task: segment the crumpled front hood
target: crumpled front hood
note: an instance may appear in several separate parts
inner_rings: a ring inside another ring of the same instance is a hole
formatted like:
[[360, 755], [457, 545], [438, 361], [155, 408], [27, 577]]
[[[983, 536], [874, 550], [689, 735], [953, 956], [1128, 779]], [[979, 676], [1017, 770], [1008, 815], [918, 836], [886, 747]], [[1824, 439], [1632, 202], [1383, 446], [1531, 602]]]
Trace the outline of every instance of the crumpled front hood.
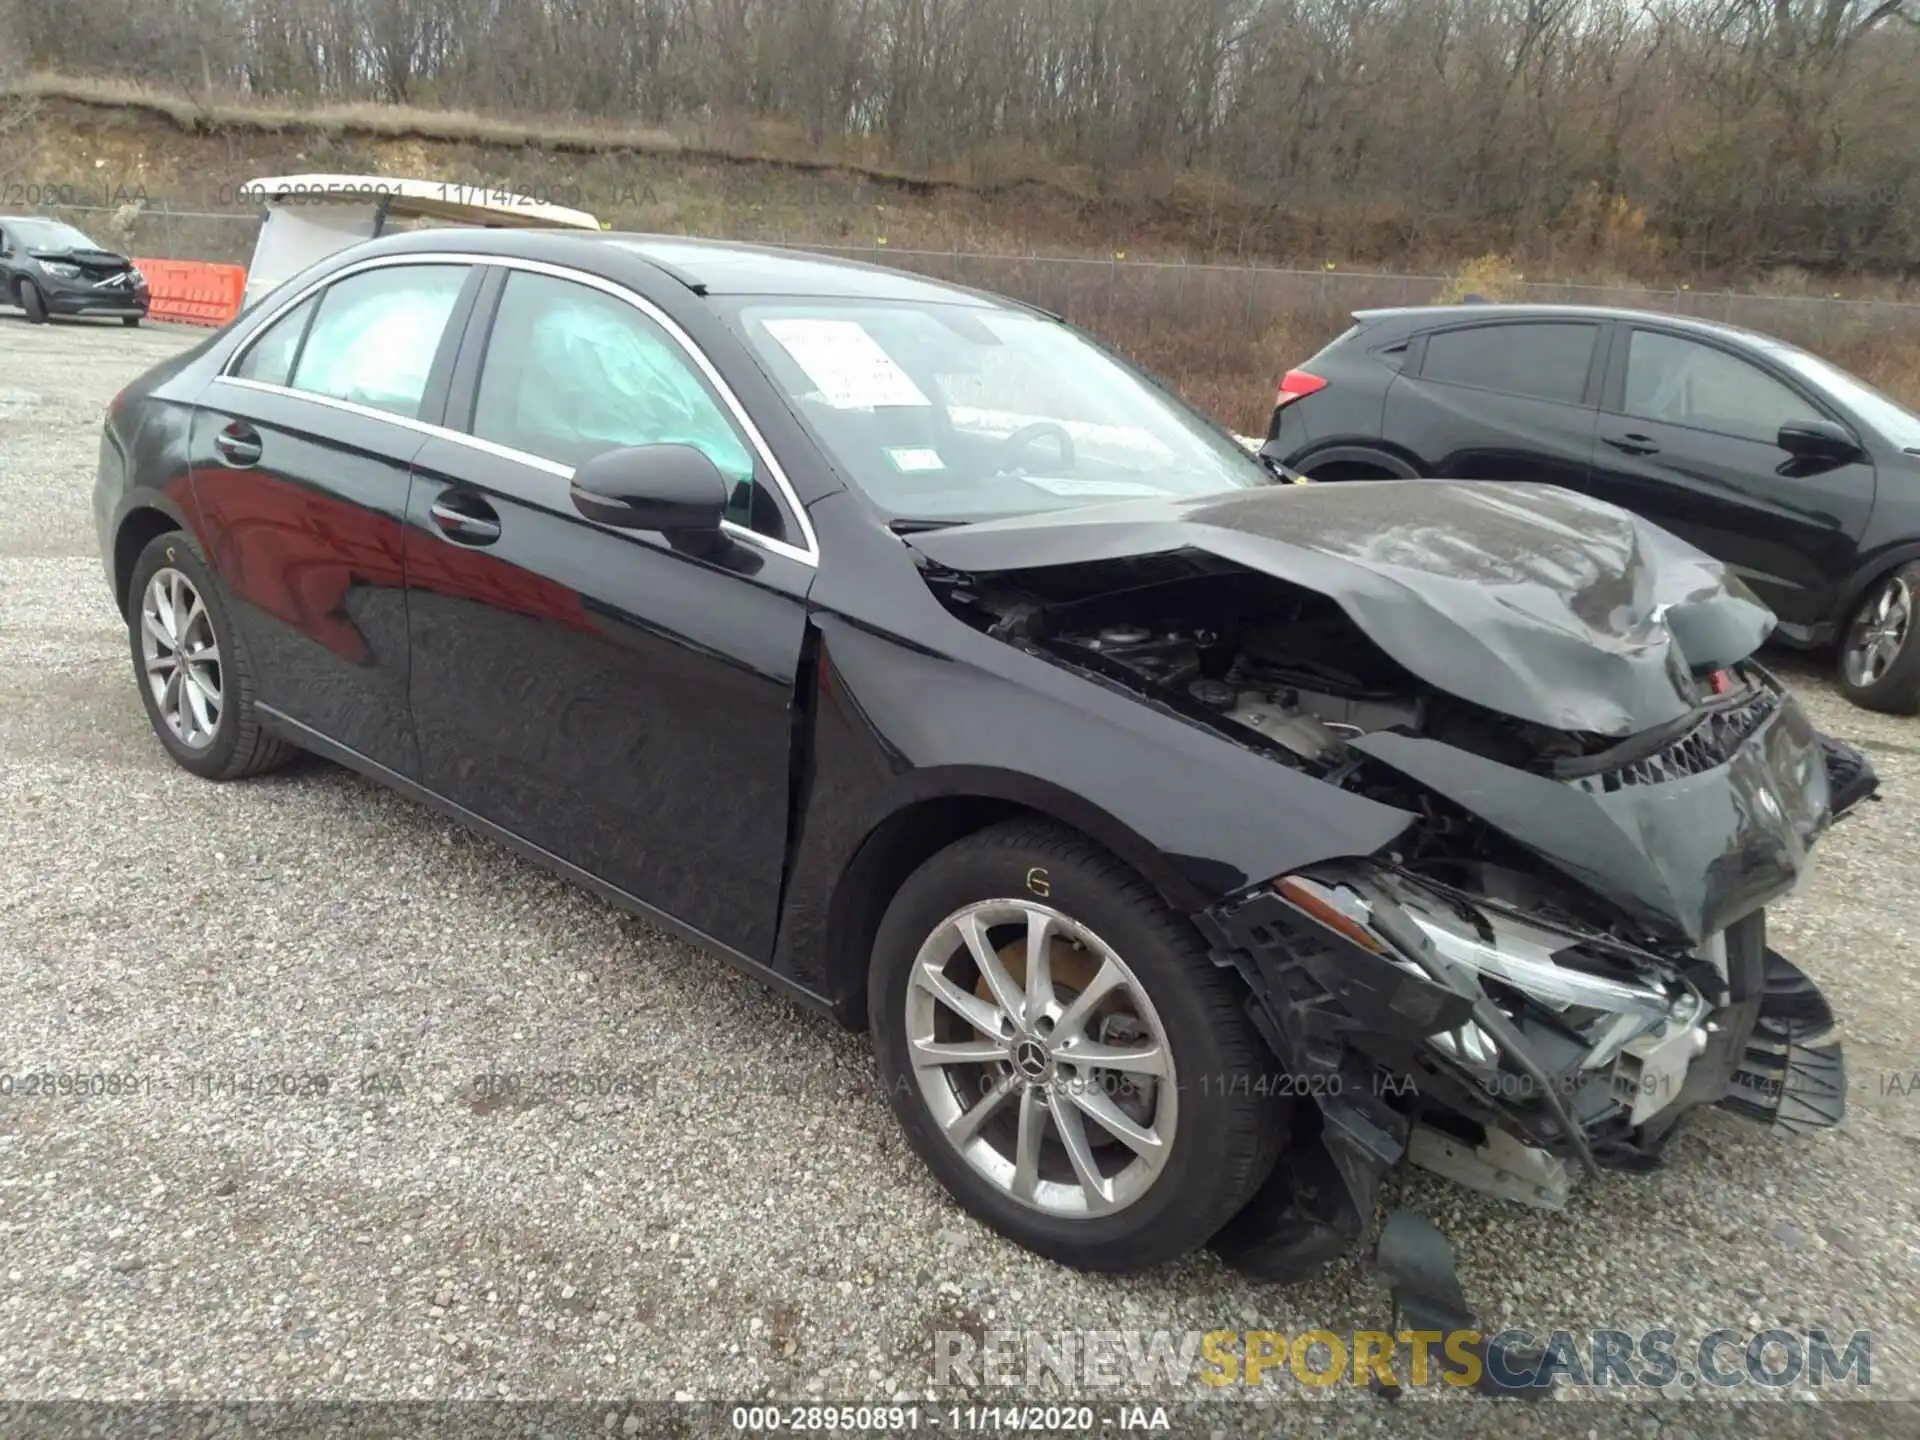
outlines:
[[35, 250], [30, 252], [35, 259], [62, 261], [97, 267], [125, 268], [132, 263], [127, 257], [115, 252], [97, 249], [69, 247], [55, 250]]
[[1615, 507], [1551, 485], [1419, 480], [1265, 487], [1184, 500], [1105, 505], [915, 533], [907, 542], [938, 565], [969, 574], [1003, 573], [1191, 551], [1323, 593], [1396, 662], [1437, 689], [1505, 714], [1560, 730], [1626, 737], [1677, 720], [1694, 709], [1691, 672], [1725, 666], [1755, 651], [1773, 629], [1774, 617], [1737, 579], [1691, 545]]

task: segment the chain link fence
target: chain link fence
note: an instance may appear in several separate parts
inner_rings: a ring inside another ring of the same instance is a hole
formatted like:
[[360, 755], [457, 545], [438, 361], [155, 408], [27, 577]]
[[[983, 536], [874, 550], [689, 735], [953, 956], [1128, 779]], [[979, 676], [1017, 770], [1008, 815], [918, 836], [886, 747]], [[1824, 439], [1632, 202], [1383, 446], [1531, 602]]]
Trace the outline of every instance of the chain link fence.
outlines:
[[[1070, 257], [1043, 257], [894, 249], [879, 244], [861, 247], [797, 246], [812, 252], [868, 261], [1015, 296], [1096, 331], [1131, 328], [1145, 318], [1155, 325], [1203, 329], [1223, 344], [1259, 339], [1277, 328], [1292, 329], [1305, 317], [1331, 340], [1359, 309], [1434, 304], [1453, 282], [1448, 276]], [[1513, 302], [1599, 306], [1668, 312], [1764, 332], [1814, 350], [1847, 348], [1862, 338], [1877, 337], [1920, 348], [1920, 303], [1570, 283], [1526, 283], [1513, 287]]]
[[[1063, 316], [1155, 370], [1225, 422], [1247, 430], [1264, 428], [1274, 380], [1346, 328], [1357, 309], [1433, 303], [1451, 282], [1443, 276], [1076, 257], [1048, 257], [900, 248], [877, 243], [856, 247], [796, 244], [789, 248], [880, 264], [1011, 296]], [[1920, 404], [1920, 303], [1576, 284], [1528, 283], [1514, 288], [1511, 297], [1524, 302], [1611, 306], [1678, 313], [1768, 333], [1827, 356], [1912, 404]], [[151, 257], [247, 264], [258, 232], [258, 212], [175, 210], [161, 203], [112, 210], [96, 206], [49, 206], [43, 212], [69, 221], [115, 249]]]

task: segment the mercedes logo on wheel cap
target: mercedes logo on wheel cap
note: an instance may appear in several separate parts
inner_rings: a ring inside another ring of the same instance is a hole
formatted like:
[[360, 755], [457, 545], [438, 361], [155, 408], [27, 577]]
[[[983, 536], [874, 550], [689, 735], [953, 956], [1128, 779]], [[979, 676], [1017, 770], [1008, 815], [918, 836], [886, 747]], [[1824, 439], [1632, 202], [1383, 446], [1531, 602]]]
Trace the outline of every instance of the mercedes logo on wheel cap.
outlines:
[[1013, 1064], [1027, 1080], [1036, 1081], [1045, 1077], [1050, 1067], [1050, 1061], [1046, 1048], [1037, 1040], [1030, 1038], [1021, 1041], [1012, 1050]]

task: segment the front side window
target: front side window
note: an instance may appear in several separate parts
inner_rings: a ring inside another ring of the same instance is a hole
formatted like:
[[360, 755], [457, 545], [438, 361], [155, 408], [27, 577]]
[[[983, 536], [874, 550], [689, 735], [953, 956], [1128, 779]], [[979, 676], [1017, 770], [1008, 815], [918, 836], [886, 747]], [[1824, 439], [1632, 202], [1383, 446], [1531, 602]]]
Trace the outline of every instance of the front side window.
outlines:
[[362, 405], [409, 418], [418, 418], [434, 357], [469, 268], [462, 265], [391, 265], [350, 276], [326, 288], [289, 382], [296, 389]]
[[1272, 483], [1272, 477], [1252, 455], [1151, 382], [1064, 324], [1026, 312], [940, 302], [752, 299], [729, 316], [797, 415], [843, 471], [891, 520], [936, 525], [1133, 499], [1193, 497]]
[[1467, 385], [1513, 395], [1577, 404], [1583, 399], [1598, 331], [1594, 324], [1553, 322], [1494, 325], [1438, 332], [1427, 337], [1421, 379]]
[[1630, 340], [1623, 407], [1627, 416], [1688, 426], [1738, 438], [1773, 443], [1781, 426], [1791, 421], [1821, 421], [1825, 417], [1789, 387], [1753, 365], [1715, 347], [1654, 331], [1634, 330]]
[[1831, 398], [1837, 399], [1898, 448], [1920, 454], [1920, 416], [1850, 373], [1815, 355], [1781, 343], [1771, 343], [1765, 346], [1770, 356]]
[[755, 499], [755, 466], [751, 451], [684, 350], [656, 323], [629, 303], [590, 286], [531, 272], [515, 271], [508, 276], [493, 323], [482, 368], [471, 429], [474, 436], [574, 468], [611, 449], [658, 444], [686, 444], [704, 451], [728, 481], [734, 496], [729, 519], [760, 530], [777, 532], [778, 524]]

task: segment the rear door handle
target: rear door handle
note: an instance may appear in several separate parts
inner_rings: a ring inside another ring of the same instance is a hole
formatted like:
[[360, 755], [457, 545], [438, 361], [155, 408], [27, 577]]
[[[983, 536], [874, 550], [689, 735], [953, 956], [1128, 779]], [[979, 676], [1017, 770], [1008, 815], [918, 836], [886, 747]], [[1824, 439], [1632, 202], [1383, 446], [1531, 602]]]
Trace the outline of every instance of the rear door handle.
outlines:
[[1658, 453], [1660, 448], [1649, 436], [1637, 433], [1630, 433], [1617, 437], [1604, 437], [1604, 443], [1624, 453], [1631, 455], [1646, 455]]
[[245, 468], [258, 464], [264, 450], [258, 432], [244, 422], [234, 421], [214, 435], [213, 444], [223, 463], [234, 468]]
[[502, 533], [498, 516], [491, 506], [476, 496], [451, 493], [432, 503], [429, 512], [430, 518], [446, 537], [456, 543], [471, 546], [485, 546], [496, 542]]

